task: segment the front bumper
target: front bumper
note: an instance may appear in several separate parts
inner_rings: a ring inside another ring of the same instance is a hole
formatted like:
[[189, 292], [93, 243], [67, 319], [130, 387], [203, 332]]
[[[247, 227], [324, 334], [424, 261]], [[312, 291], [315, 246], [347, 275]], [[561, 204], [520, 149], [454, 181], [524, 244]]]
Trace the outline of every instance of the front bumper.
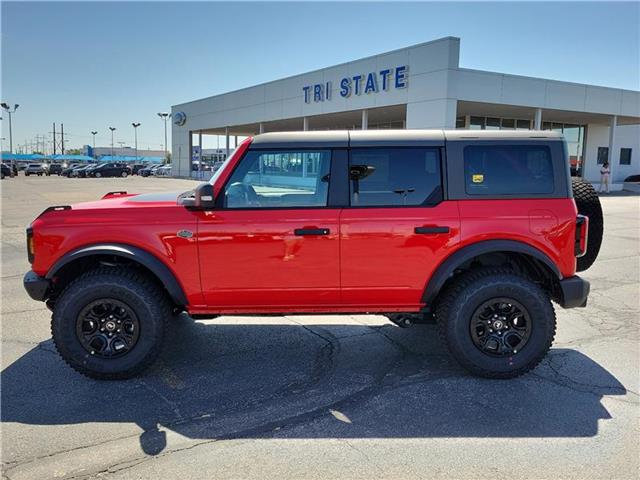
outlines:
[[590, 290], [590, 283], [578, 276], [571, 276], [560, 281], [561, 294], [560, 305], [564, 308], [586, 307], [588, 297]]
[[51, 284], [50, 280], [39, 276], [34, 271], [30, 271], [25, 274], [23, 281], [24, 288], [32, 299], [39, 301], [44, 301], [47, 297]]

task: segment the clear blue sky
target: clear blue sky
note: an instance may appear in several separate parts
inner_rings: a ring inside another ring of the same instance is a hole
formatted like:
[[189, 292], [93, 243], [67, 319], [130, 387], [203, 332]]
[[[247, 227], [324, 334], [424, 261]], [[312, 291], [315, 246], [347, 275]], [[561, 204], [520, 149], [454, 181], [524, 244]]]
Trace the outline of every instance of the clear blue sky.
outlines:
[[[139, 130], [139, 148], [159, 148], [163, 140], [162, 122], [155, 114], [180, 103], [450, 35], [461, 37], [461, 66], [510, 73], [640, 90], [640, 3], [620, 3], [276, 3], [24, 3], [2, 2], [2, 101], [21, 105], [14, 119], [14, 146], [51, 131], [51, 123], [64, 122], [71, 148], [91, 142], [90, 130], [99, 130], [97, 144], [109, 145], [108, 125], [116, 126], [116, 140], [133, 143], [132, 121], [143, 122]], [[8, 125], [3, 114], [3, 147], [8, 148]]]

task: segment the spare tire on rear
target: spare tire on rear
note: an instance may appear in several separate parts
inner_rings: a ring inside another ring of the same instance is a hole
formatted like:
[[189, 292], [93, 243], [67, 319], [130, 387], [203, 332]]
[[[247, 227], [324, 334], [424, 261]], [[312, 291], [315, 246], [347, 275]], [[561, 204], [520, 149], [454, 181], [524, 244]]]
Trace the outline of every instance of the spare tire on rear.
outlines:
[[580, 272], [588, 269], [595, 261], [598, 255], [602, 242], [604, 225], [602, 210], [598, 195], [591, 184], [578, 178], [572, 178], [572, 188], [575, 202], [579, 213], [588, 217], [589, 221], [587, 253], [577, 259], [577, 271]]

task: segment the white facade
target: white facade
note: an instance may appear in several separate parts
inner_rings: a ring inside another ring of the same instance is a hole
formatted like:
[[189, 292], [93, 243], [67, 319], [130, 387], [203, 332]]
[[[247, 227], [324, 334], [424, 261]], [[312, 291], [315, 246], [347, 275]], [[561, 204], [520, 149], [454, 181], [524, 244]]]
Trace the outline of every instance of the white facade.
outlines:
[[[531, 128], [579, 128], [580, 135], [576, 148], [584, 164], [583, 175], [592, 182], [598, 179], [597, 147], [609, 147], [611, 124], [615, 125], [610, 158], [614, 182], [619, 182], [631, 174], [640, 174], [640, 92], [459, 68], [460, 39], [451, 37], [441, 39], [228, 93], [173, 106], [173, 175], [188, 176], [191, 169], [190, 148], [198, 143], [199, 134], [227, 135], [227, 147], [229, 136], [252, 135], [267, 131], [378, 128], [472, 128], [479, 117], [485, 118], [482, 128], [508, 128], [517, 120]], [[631, 165], [619, 165], [620, 147], [632, 148]]]

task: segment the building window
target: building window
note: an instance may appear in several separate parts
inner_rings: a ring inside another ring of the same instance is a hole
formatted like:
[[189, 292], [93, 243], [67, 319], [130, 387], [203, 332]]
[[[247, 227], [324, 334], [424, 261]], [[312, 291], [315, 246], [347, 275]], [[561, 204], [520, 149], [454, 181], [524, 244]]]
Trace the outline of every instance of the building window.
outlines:
[[516, 128], [519, 129], [527, 129], [527, 130], [531, 128], [531, 124], [530, 120], [517, 120], [516, 123]]
[[351, 157], [349, 163], [351, 206], [421, 206], [434, 205], [442, 200], [442, 194], [440, 168], [440, 156], [438, 148], [428, 148], [376, 149], [368, 148], [358, 149], [351, 149]]
[[620, 165], [630, 165], [631, 163], [632, 148], [621, 148], [620, 153]]
[[470, 116], [470, 124], [469, 128], [472, 129], [484, 129], [484, 127], [485, 117]]
[[502, 119], [501, 129], [515, 129], [515, 120], [513, 119]]
[[500, 128], [500, 118], [496, 118], [488, 117], [486, 119], [486, 129], [489, 130], [499, 130]]
[[466, 117], [464, 116], [460, 116], [456, 118], [456, 129], [464, 129], [466, 126]]
[[603, 164], [608, 161], [608, 157], [609, 149], [608, 147], [598, 147], [597, 154], [597, 164]]

